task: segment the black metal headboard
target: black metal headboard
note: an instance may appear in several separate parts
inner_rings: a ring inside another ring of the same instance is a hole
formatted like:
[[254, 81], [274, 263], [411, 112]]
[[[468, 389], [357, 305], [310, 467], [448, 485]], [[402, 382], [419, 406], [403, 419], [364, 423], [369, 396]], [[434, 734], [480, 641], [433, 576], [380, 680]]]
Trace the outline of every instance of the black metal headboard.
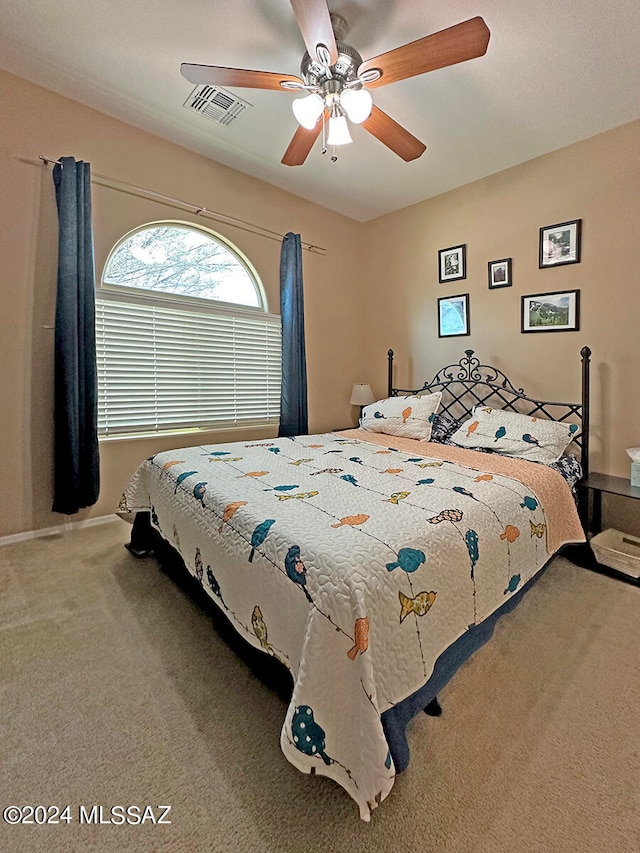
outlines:
[[388, 396], [442, 391], [440, 410], [446, 412], [459, 419], [470, 417], [472, 408], [479, 404], [513, 411], [528, 415], [541, 415], [552, 420], [579, 423], [580, 429], [573, 441], [580, 449], [580, 459], [584, 476], [588, 474], [589, 443], [590, 369], [591, 349], [587, 345], [580, 351], [582, 366], [582, 391], [580, 403], [566, 403], [538, 400], [527, 396], [522, 388], [516, 389], [506, 375], [499, 368], [482, 364], [471, 349], [465, 351], [465, 356], [456, 364], [449, 365], [439, 370], [430, 382], [417, 389], [402, 389], [393, 387], [393, 349], [388, 350]]

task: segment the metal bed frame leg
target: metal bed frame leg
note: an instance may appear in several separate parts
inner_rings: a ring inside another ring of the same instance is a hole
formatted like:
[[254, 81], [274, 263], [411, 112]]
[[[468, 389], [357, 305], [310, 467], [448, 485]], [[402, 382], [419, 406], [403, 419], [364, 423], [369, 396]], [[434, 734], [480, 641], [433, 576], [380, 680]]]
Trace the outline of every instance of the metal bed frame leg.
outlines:
[[149, 512], [138, 512], [135, 517], [130, 538], [130, 542], [126, 543], [124, 547], [135, 557], [140, 559], [148, 556], [153, 551], [152, 538], [152, 531]]
[[442, 713], [442, 708], [436, 696], [426, 705], [423, 712], [430, 716], [440, 716]]

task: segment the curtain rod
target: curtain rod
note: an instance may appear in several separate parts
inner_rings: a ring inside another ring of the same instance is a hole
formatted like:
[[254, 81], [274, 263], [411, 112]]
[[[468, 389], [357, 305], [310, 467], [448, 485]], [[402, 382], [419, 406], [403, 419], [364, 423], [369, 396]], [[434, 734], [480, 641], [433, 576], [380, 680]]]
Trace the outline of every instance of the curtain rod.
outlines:
[[[192, 209], [195, 214], [201, 216], [224, 222], [232, 226], [246, 230], [254, 229], [251, 232], [273, 239], [283, 240], [284, 235], [278, 233], [246, 221], [238, 219], [210, 210], [203, 206], [195, 205], [167, 195], [135, 185], [125, 181], [92, 171], [91, 178], [97, 178], [124, 186], [146, 195], [153, 199], [161, 200], [173, 204]], [[326, 249], [320, 246], [301, 241], [302, 248], [313, 253], [324, 254]], [[39, 159], [45, 164], [55, 164], [63, 166], [62, 162], [55, 158], [39, 155]]]

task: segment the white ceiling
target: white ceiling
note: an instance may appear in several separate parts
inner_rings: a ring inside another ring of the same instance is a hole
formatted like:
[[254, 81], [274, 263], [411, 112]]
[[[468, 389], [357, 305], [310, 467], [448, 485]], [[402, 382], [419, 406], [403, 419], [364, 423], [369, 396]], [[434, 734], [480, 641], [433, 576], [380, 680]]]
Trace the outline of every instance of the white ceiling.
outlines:
[[279, 162], [297, 126], [290, 107], [294, 93], [241, 89], [231, 90], [254, 106], [228, 127], [220, 126], [182, 106], [193, 88], [179, 73], [181, 61], [298, 74], [304, 47], [289, 0], [111, 0], [0, 0], [0, 67], [347, 216], [364, 221], [430, 197], [640, 117], [640, 3], [636, 0], [454, 0], [442, 3], [407, 0], [329, 0], [329, 8], [345, 17], [350, 27], [347, 39], [365, 59], [481, 14], [492, 33], [486, 56], [373, 90], [374, 102], [428, 145], [425, 155], [407, 164], [360, 127], [353, 128], [353, 144], [340, 148], [338, 163], [321, 154], [319, 139], [302, 167], [285, 167]]

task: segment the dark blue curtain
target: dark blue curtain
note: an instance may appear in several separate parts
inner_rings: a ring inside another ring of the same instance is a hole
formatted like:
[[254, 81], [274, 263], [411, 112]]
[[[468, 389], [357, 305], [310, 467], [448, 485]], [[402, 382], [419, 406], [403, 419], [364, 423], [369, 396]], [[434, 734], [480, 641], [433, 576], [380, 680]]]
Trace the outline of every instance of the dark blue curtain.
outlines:
[[282, 370], [281, 407], [279, 437], [308, 434], [307, 391], [302, 264], [302, 253], [300, 235], [289, 232], [284, 236], [281, 253], [280, 276], [280, 293], [282, 332]]
[[59, 240], [55, 335], [54, 467], [54, 490], [53, 511], [70, 515], [95, 503], [99, 493], [99, 456], [97, 434], [97, 389], [95, 331], [95, 283], [90, 185], [90, 165], [64, 156], [53, 170], [59, 225]]

